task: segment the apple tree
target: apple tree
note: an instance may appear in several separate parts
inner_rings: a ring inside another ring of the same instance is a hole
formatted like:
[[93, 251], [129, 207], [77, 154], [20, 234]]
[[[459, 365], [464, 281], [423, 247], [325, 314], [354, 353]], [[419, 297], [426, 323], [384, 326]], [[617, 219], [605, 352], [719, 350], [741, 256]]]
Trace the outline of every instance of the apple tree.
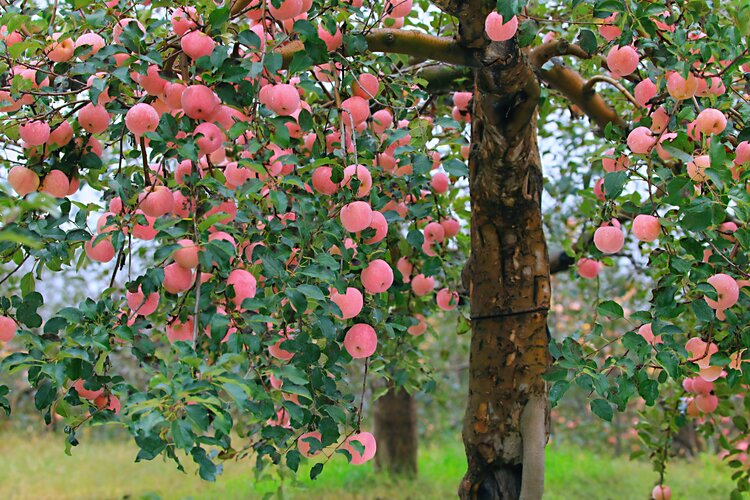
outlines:
[[[748, 462], [740, 452], [746, 433], [748, 320], [747, 139], [748, 6], [730, 1], [721, 5], [623, 0], [543, 2], [463, 0], [392, 0], [381, 3], [307, 0], [161, 1], [38, 0], [3, 4], [0, 109], [4, 170], [9, 188], [2, 196], [1, 281], [8, 291], [0, 300], [0, 338], [8, 352], [0, 367], [25, 374], [44, 419], [64, 418], [71, 447], [82, 425], [109, 423], [128, 429], [139, 447], [138, 460], [192, 457], [205, 479], [216, 477], [219, 461], [253, 455], [259, 469], [272, 462], [296, 470], [303, 457], [318, 456], [313, 478], [336, 451], [356, 465], [373, 458], [378, 444], [363, 428], [363, 387], [375, 376], [403, 385], [421, 376], [419, 339], [434, 316], [467, 302], [459, 329], [471, 329], [470, 385], [463, 434], [469, 466], [458, 492], [462, 498], [541, 498], [549, 408], [573, 383], [591, 391], [591, 411], [606, 420], [637, 397], [649, 408], [641, 432], [661, 473], [653, 497], [669, 498], [665, 475], [670, 438], [687, 419], [700, 418], [702, 431], [722, 436], [740, 491], [748, 489]], [[574, 266], [583, 284], [625, 261], [624, 256], [648, 260], [642, 283], [651, 283], [650, 308], [629, 314], [630, 331], [607, 332], [608, 320], [625, 316], [620, 304], [598, 295], [593, 330], [550, 343], [546, 322], [551, 298], [550, 274]], [[562, 236], [564, 251], [549, 258], [542, 209], [544, 182], [538, 136], [568, 144], [577, 136], [598, 145], [592, 155], [555, 181], [552, 204], [572, 204], [579, 225]], [[42, 316], [45, 275], [104, 266], [110, 277], [87, 299]], [[585, 116], [589, 127], [568, 126], [564, 108]], [[142, 376], [128, 377], [117, 361], [136, 362]], [[622, 347], [603, 357], [602, 347], [614, 343]], [[10, 413], [4, 386], [0, 404]]]

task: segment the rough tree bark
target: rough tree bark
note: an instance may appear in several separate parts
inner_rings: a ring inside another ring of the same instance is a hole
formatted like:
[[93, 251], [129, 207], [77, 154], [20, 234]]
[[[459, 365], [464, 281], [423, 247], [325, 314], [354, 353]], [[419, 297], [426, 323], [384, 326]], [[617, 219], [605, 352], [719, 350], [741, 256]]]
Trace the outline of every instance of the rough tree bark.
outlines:
[[543, 451], [548, 421], [547, 392], [542, 376], [550, 362], [546, 324], [550, 296], [549, 261], [541, 215], [542, 174], [536, 136], [536, 109], [539, 92], [539, 84], [529, 62], [514, 43], [488, 45], [483, 56], [484, 67], [476, 71], [472, 119], [472, 141], [469, 163], [472, 212], [471, 229], [472, 252], [464, 272], [465, 286], [469, 290], [472, 321], [469, 396], [463, 431], [469, 469], [459, 487], [460, 498], [498, 499], [540, 498], [543, 485]]
[[402, 388], [390, 388], [390, 389], [374, 403], [374, 431], [378, 446], [378, 452], [375, 457], [377, 470], [391, 474], [411, 477], [416, 476], [418, 471], [417, 462], [418, 438], [416, 400]]

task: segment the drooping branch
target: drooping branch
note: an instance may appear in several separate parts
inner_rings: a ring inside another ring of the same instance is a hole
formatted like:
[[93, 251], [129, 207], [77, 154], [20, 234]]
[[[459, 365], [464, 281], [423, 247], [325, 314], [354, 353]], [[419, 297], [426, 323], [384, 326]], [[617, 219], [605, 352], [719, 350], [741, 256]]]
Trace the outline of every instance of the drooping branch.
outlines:
[[[402, 54], [412, 56], [421, 60], [429, 60], [454, 65], [475, 67], [480, 65], [475, 55], [475, 51], [465, 48], [452, 38], [432, 36], [421, 32], [411, 30], [383, 29], [371, 29], [365, 36], [369, 51]], [[277, 52], [282, 55], [284, 67], [287, 67], [296, 53], [304, 51], [304, 45], [301, 41], [297, 40], [278, 48]]]
[[560, 92], [572, 103], [580, 107], [583, 112], [603, 129], [609, 122], [621, 127], [625, 127], [625, 121], [598, 94], [584, 92], [585, 83], [580, 74], [561, 64], [555, 64], [549, 69], [540, 69], [540, 74], [543, 80], [552, 88]]

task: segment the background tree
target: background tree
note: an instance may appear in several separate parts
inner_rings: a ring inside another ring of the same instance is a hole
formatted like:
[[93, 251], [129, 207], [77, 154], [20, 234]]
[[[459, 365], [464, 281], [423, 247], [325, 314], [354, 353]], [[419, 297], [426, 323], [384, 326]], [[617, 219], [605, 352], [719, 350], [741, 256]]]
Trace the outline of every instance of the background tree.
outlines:
[[[141, 449], [138, 460], [165, 454], [179, 463], [182, 450], [199, 464], [202, 478], [215, 478], [217, 460], [254, 454], [258, 466], [283, 463], [295, 471], [302, 457], [341, 452], [357, 465], [376, 455], [376, 440], [362, 428], [364, 391], [375, 376], [384, 388], [405, 385], [398, 375], [419, 373], [419, 336], [431, 311], [456, 309], [462, 285], [470, 309], [458, 329], [472, 328], [468, 403], [463, 431], [469, 467], [458, 491], [461, 498], [539, 498], [542, 494], [545, 441], [549, 424], [548, 394], [554, 404], [573, 383], [590, 392], [592, 412], [608, 421], [632, 399], [643, 399], [645, 419], [639, 429], [661, 474], [652, 496], [668, 498], [664, 478], [673, 438], [691, 417], [715, 414], [728, 417], [739, 433], [723, 435], [721, 445], [737, 456], [748, 424], [737, 405], [750, 376], [742, 367], [750, 341], [747, 330], [747, 164], [750, 160], [746, 129], [747, 6], [639, 1], [491, 2], [480, 0], [333, 4], [298, 0], [145, 5], [123, 1], [8, 5], [3, 16], [3, 104], [8, 182], [16, 193], [1, 199], [8, 212], [0, 252], [11, 273], [27, 271], [1, 305], [0, 340], [22, 346], [1, 364], [12, 371], [27, 370], [36, 405], [49, 423], [54, 413], [66, 419], [71, 446], [81, 424], [113, 422], [128, 428]], [[575, 263], [582, 278], [592, 279], [621, 255], [644, 261], [653, 285], [647, 307], [627, 315], [618, 302], [596, 295], [592, 327], [558, 342], [549, 340], [550, 264], [544, 231], [543, 178], [537, 134], [553, 135], [563, 102], [595, 124], [601, 147], [554, 186], [553, 217], [569, 210], [577, 219], [559, 237], [564, 252], [552, 260], [554, 270]], [[111, 276], [102, 293], [42, 318], [36, 284], [44, 272], [111, 261]], [[118, 369], [118, 358], [133, 356], [146, 377], [129, 379]], [[738, 491], [749, 489], [746, 464], [736, 459]], [[460, 177], [468, 177], [470, 214], [461, 197]], [[718, 425], [708, 418], [700, 430], [716, 434]], [[469, 221], [470, 239], [459, 234], [460, 220]], [[86, 223], [107, 205], [92, 232]], [[458, 283], [461, 255], [471, 251]], [[446, 99], [441, 92], [469, 88]], [[91, 200], [75, 194], [83, 184]], [[607, 175], [591, 186], [600, 167]], [[0, 404], [11, 411], [2, 388]], [[539, 42], [541, 24], [551, 28]]]

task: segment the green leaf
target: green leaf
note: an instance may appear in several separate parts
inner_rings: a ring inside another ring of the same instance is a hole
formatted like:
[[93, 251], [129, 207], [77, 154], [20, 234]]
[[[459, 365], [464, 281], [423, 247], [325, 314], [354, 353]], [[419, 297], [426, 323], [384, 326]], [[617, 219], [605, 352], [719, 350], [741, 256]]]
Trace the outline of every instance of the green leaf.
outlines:
[[624, 317], [624, 313], [623, 309], [617, 302], [613, 301], [604, 301], [606, 302], [601, 302], [597, 308], [598, 314], [603, 314], [608, 317], [612, 319], [619, 319]]
[[661, 147], [670, 155], [675, 158], [683, 162], [688, 163], [693, 161], [693, 156], [690, 154], [678, 148], [667, 141], [661, 142]]
[[582, 29], [578, 35], [577, 41], [579, 46], [586, 52], [591, 55], [595, 53], [598, 47], [597, 39], [594, 33], [590, 30], [586, 29]]
[[468, 177], [469, 172], [466, 163], [457, 159], [453, 158], [448, 158], [442, 162], [443, 167], [445, 171], [449, 174], [453, 176], [460, 177]]
[[549, 397], [550, 401], [553, 406], [560, 400], [569, 387], [569, 382], [565, 380], [560, 380], [551, 385]]
[[627, 180], [629, 175], [627, 171], [619, 171], [615, 172], [611, 172], [606, 174], [604, 178], [604, 188], [606, 199], [615, 199], [620, 195]]
[[607, 400], [599, 398], [591, 401], [590, 405], [592, 412], [600, 418], [606, 421], [611, 421], [614, 415], [613, 410], [610, 404]]
[[211, 12], [209, 16], [209, 23], [213, 31], [220, 31], [222, 26], [229, 20], [230, 16], [230, 7], [218, 7]]
[[704, 299], [696, 299], [691, 302], [691, 307], [698, 320], [705, 323], [712, 323], [715, 319], [715, 313], [713, 309], [708, 305]]
[[518, 43], [519, 47], [525, 47], [531, 45], [534, 41], [538, 33], [539, 29], [538, 23], [532, 19], [527, 19], [521, 23], [518, 29], [517, 38]]
[[202, 479], [212, 482], [216, 480], [217, 472], [217, 467], [209, 458], [206, 452], [203, 448], [196, 446], [191, 450], [191, 454], [195, 463], [199, 465], [199, 474]]
[[297, 290], [303, 294], [310, 299], [315, 300], [320, 302], [324, 302], [327, 300], [325, 296], [318, 286], [303, 284], [297, 287]]
[[310, 470], [309, 476], [311, 480], [314, 480], [319, 476], [323, 469], [324, 465], [323, 463], [316, 463]]

